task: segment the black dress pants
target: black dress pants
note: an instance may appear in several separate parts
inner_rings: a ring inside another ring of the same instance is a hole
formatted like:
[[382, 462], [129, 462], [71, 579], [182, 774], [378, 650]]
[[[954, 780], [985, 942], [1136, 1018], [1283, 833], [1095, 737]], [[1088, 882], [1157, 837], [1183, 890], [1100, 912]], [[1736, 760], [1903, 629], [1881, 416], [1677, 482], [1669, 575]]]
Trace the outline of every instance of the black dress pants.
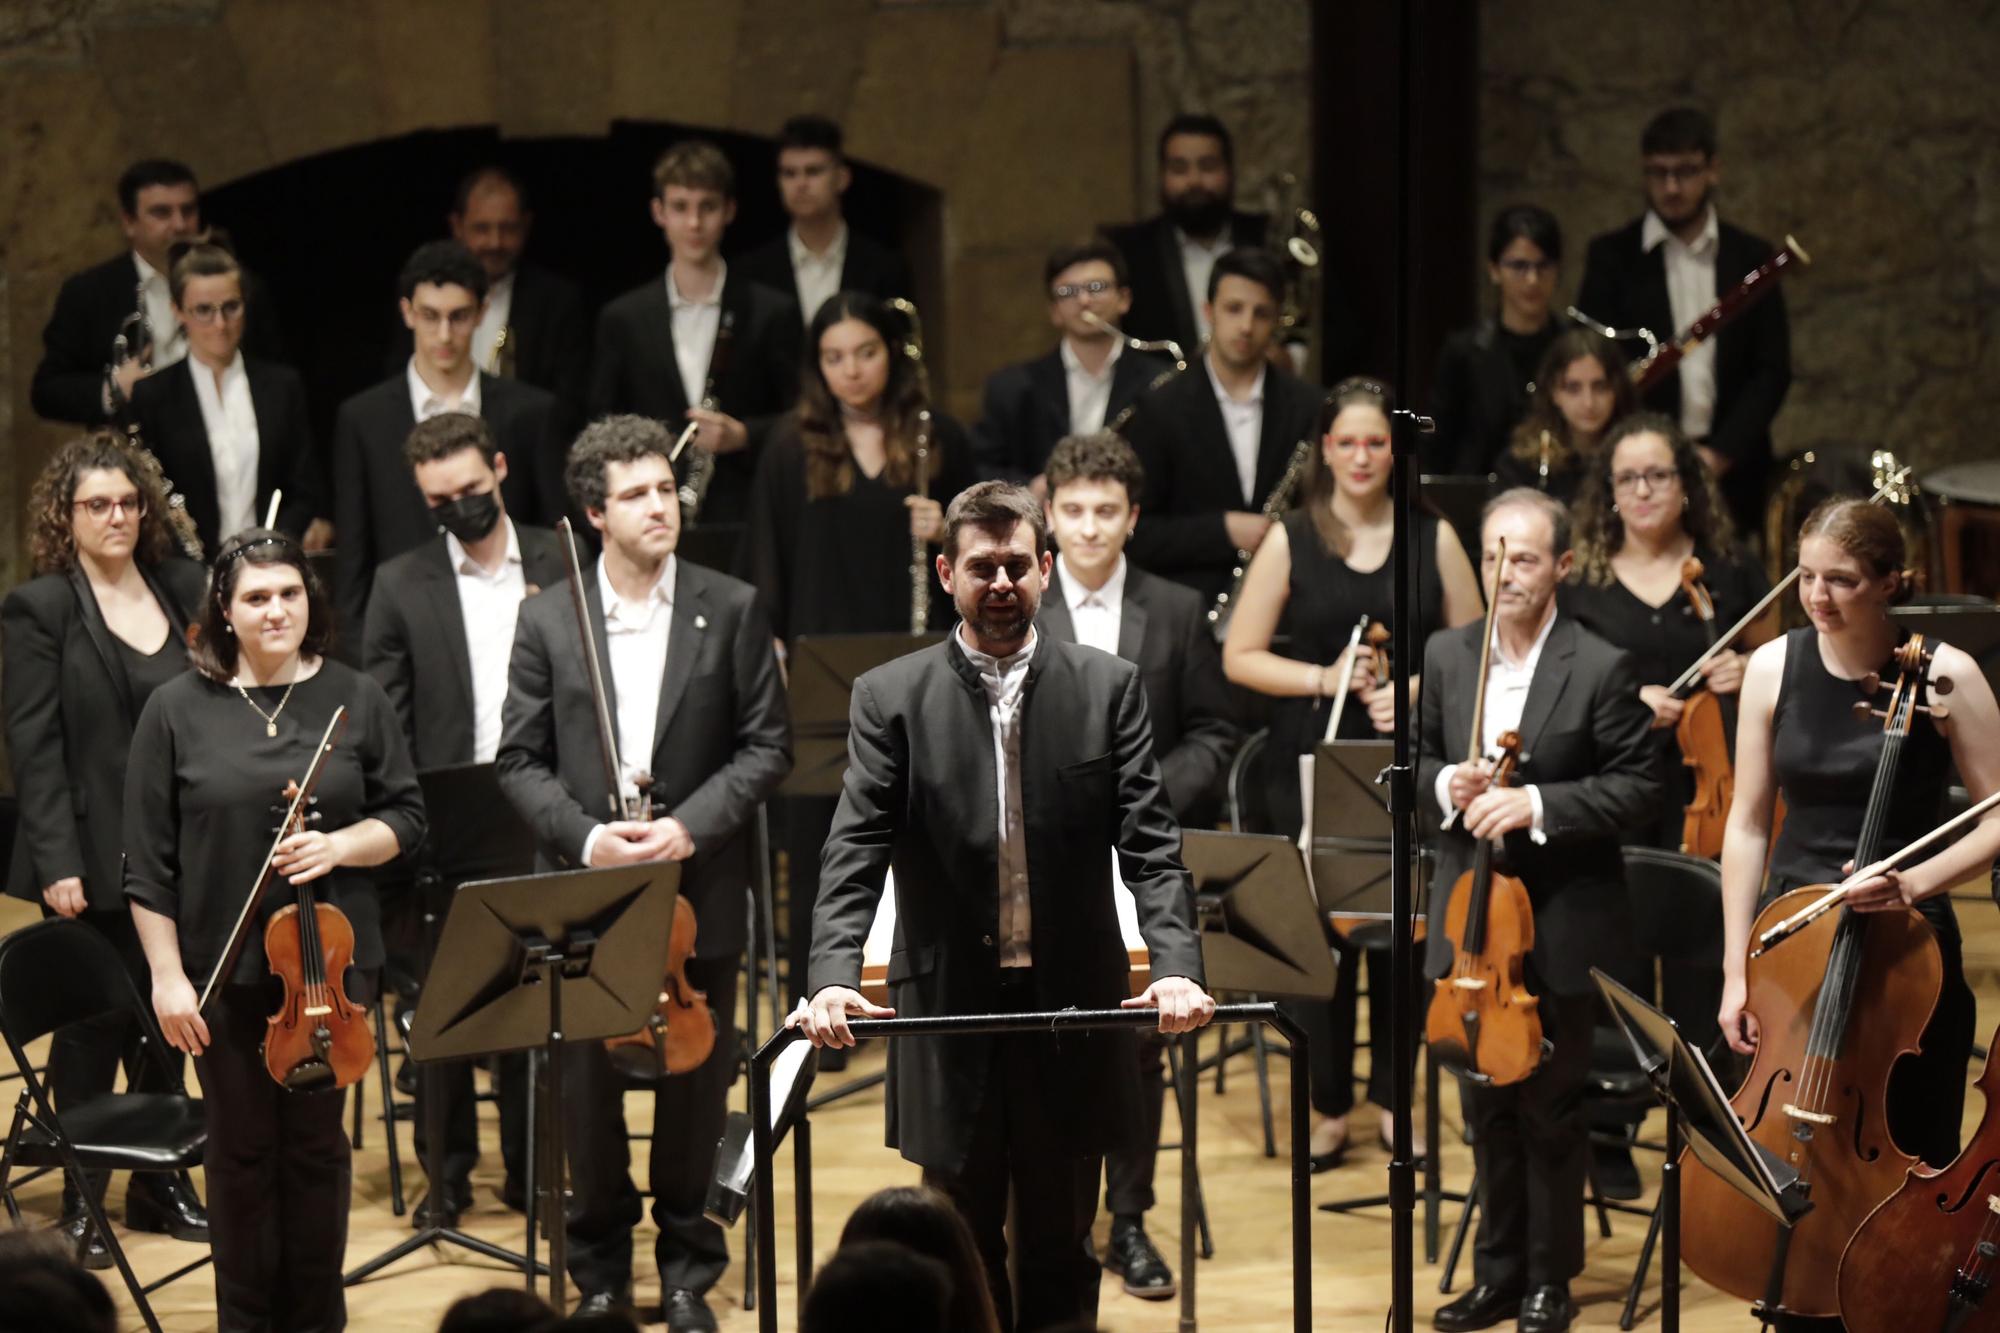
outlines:
[[[1362, 948], [1337, 935], [1333, 945], [1339, 957], [1335, 990], [1330, 1001], [1289, 1001], [1285, 1008], [1306, 1031], [1310, 1050], [1309, 1073], [1310, 1100], [1314, 1111], [1329, 1117], [1346, 1116], [1356, 1103], [1354, 1091], [1359, 982], [1362, 969], [1366, 968], [1370, 1002], [1368, 1024], [1371, 1065], [1367, 1081], [1367, 1099], [1380, 1109], [1389, 1110], [1392, 1098], [1392, 1066], [1383, 1055], [1391, 1049], [1390, 956], [1387, 948]], [[1420, 953], [1412, 974], [1413, 1033], [1421, 1031], [1423, 1011], [1432, 984], [1423, 976]], [[1404, 1053], [1405, 1064], [1414, 1071], [1417, 1050], [1414, 1042]]]
[[[1101, 1271], [1090, 1242], [1102, 1157], [1071, 1157], [1056, 1151], [1051, 1124], [1061, 1113], [1063, 1090], [1049, 1085], [1045, 1074], [1046, 1036], [1028, 1034], [992, 1038], [991, 1064], [965, 1162], [955, 1172], [925, 1168], [923, 1182], [950, 1196], [969, 1226], [982, 1259], [1002, 1330], [1022, 1333], [1074, 1322], [1095, 1326]], [[1028, 969], [1002, 969], [1001, 1009], [1026, 1012], [1034, 1007], [1034, 991]], [[1015, 1284], [1007, 1277], [1011, 1239]]]
[[[437, 1062], [420, 1067], [414, 1126], [415, 1149], [422, 1166], [429, 1167], [427, 1135], [429, 1098], [439, 1098], [445, 1139], [441, 1165], [442, 1177], [450, 1186], [469, 1190], [470, 1175], [480, 1156], [473, 1060]], [[529, 1189], [526, 1173], [526, 1112], [529, 1080], [527, 1052], [514, 1052], [494, 1058], [493, 1088], [499, 1117], [500, 1145], [507, 1180]]]
[[1507, 1087], [1481, 1087], [1466, 1080], [1463, 1095], [1464, 1111], [1473, 1133], [1481, 1206], [1474, 1257], [1475, 1282], [1517, 1292], [1549, 1284], [1567, 1284], [1583, 1267], [1583, 1203], [1588, 1141], [1582, 1110], [1598, 996], [1541, 994], [1539, 1006], [1545, 1040], [1553, 1045], [1534, 1076]]
[[[729, 1263], [724, 1231], [702, 1215], [736, 1067], [735, 1007], [741, 954], [689, 960], [686, 972], [694, 988], [705, 992], [719, 1029], [709, 1060], [689, 1073], [667, 1077], [651, 1085], [653, 1105], [649, 1166], [653, 1218], [659, 1230], [655, 1256], [663, 1287], [705, 1292], [718, 1281]], [[632, 1230], [642, 1215], [641, 1198], [631, 1179], [631, 1161], [624, 1110], [625, 1080], [618, 1076], [599, 1042], [583, 1042], [566, 1047], [563, 1075], [565, 1138], [572, 1192], [567, 1229], [569, 1275], [584, 1294], [627, 1292], [632, 1280]]]
[[266, 1071], [260, 1050], [267, 1018], [276, 1006], [266, 985], [226, 986], [209, 1018], [211, 1045], [196, 1061], [209, 1135], [204, 1159], [219, 1329], [224, 1333], [335, 1333], [347, 1325], [342, 1278], [351, 1191], [351, 1148], [342, 1126], [346, 1091], [289, 1092]]
[[1162, 1132], [1164, 1095], [1167, 1081], [1167, 1067], [1164, 1057], [1168, 1040], [1154, 1028], [1141, 1031], [1138, 1042], [1138, 1065], [1141, 1091], [1138, 1141], [1133, 1147], [1105, 1155], [1105, 1208], [1114, 1216], [1142, 1216], [1156, 1203], [1154, 1182]]

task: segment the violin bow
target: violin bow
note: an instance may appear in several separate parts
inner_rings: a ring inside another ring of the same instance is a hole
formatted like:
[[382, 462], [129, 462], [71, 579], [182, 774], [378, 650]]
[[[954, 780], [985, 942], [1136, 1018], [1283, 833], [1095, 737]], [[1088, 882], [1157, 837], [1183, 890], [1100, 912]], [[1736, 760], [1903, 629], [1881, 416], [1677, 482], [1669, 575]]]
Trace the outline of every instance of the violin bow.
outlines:
[[1341, 673], [1334, 702], [1324, 731], [1323, 742], [1333, 742], [1348, 697], [1355, 672], [1359, 646], [1368, 622], [1368, 615], [1362, 614], [1350, 636], [1346, 652], [1346, 663]]
[[[603, 669], [590, 619], [577, 541], [570, 519], [565, 516], [557, 520], [556, 529], [563, 539], [566, 567], [594, 709], [606, 779], [611, 819], [623, 817], [622, 774], [615, 729]], [[684, 444], [696, 428], [691, 424], [680, 443]]]
[[1506, 542], [1504, 536], [1498, 538], [1495, 571], [1489, 595], [1477, 677], [1475, 699], [1467, 762], [1477, 762], [1482, 756], [1482, 742], [1484, 714], [1484, 696], [1489, 672], [1499, 589], [1504, 577], [1506, 554]]

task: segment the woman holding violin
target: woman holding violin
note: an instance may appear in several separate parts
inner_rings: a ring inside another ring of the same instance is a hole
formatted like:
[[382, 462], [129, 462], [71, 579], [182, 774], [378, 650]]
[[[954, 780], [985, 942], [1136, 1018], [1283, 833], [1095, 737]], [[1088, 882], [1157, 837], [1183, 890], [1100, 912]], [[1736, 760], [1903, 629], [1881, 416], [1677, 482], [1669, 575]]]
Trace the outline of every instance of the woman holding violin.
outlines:
[[[1323, 738], [1342, 677], [1350, 680], [1334, 738], [1367, 740], [1392, 730], [1394, 698], [1383, 663], [1368, 645], [1349, 646], [1358, 620], [1389, 626], [1392, 606], [1389, 389], [1375, 381], [1355, 376], [1336, 384], [1323, 411], [1320, 447], [1307, 466], [1302, 503], [1271, 531], [1249, 568], [1223, 651], [1224, 671], [1233, 682], [1277, 699], [1259, 777], [1275, 829], [1296, 837], [1303, 821], [1298, 759]], [[1312, 1033], [1314, 1123], [1309, 1153], [1315, 1170], [1335, 1165], [1348, 1140], [1347, 1114], [1352, 1110], [1358, 951], [1341, 939], [1340, 981], [1330, 1005], [1302, 1006], [1300, 1017]], [[1428, 514], [1420, 522], [1419, 638], [1478, 619], [1483, 606], [1471, 563], [1451, 527]], [[1382, 1111], [1382, 1140], [1388, 1139], [1389, 1065], [1382, 1061], [1371, 1071], [1369, 1096]], [[1371, 995], [1388, 995], [1387, 953], [1367, 951]], [[1371, 1004], [1371, 1050], [1388, 1050], [1388, 1004]], [[1290, 656], [1271, 648], [1279, 621], [1290, 613]]]
[[[7, 881], [10, 893], [38, 903], [45, 914], [78, 920], [111, 940], [142, 992], [147, 984], [144, 957], [123, 897], [120, 864], [124, 771], [136, 720], [152, 691], [185, 671], [185, 629], [202, 600], [202, 566], [177, 554], [166, 490], [154, 459], [109, 433], [73, 438], [57, 450], [34, 484], [29, 509], [35, 578], [10, 592], [0, 610], [0, 654], [8, 750], [19, 800], [19, 824]], [[138, 1057], [139, 1032], [115, 1016], [63, 1028], [52, 1039], [47, 1077], [58, 1110], [112, 1089], [121, 1056], [134, 1090], [147, 1092], [153, 1064]], [[134, 1230], [164, 1231], [188, 1241], [207, 1241], [207, 1218], [187, 1183], [158, 1173], [137, 1173], [127, 1198], [126, 1221]], [[88, 1218], [66, 1179], [61, 1226], [69, 1242], [80, 1240]], [[91, 1269], [110, 1266], [102, 1238], [93, 1236], [82, 1260]]]
[[[372, 878], [365, 872], [420, 844], [425, 824], [420, 792], [394, 709], [374, 680], [326, 656], [332, 633], [329, 603], [295, 538], [253, 528], [226, 540], [214, 559], [191, 656], [195, 668], [154, 692], [138, 722], [125, 784], [125, 894], [151, 971], [153, 1007], [167, 1042], [196, 1058], [209, 1134], [205, 1160], [220, 1329], [339, 1329], [346, 1323], [341, 1277], [350, 1194], [351, 1150], [341, 1124], [344, 1097], [335, 1087], [293, 1092], [280, 1085], [261, 1051], [279, 990], [266, 958], [264, 923], [307, 886], [351, 921], [355, 967], [379, 967], [381, 948]], [[322, 766], [306, 826], [272, 843], [287, 808], [289, 785], [307, 776], [334, 712], [345, 707], [348, 725]], [[238, 959], [206, 1009], [199, 1003], [268, 854], [273, 871]], [[366, 1028], [349, 988], [332, 1007]]]

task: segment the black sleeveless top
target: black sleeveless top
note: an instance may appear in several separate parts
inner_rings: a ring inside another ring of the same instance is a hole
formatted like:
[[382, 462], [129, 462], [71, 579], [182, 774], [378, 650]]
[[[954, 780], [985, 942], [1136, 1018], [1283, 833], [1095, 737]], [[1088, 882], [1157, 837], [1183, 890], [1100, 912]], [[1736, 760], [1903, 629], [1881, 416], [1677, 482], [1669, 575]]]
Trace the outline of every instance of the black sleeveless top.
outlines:
[[[1372, 571], [1357, 571], [1322, 544], [1309, 512], [1301, 507], [1283, 518], [1291, 559], [1287, 609], [1291, 633], [1290, 657], [1310, 663], [1330, 666], [1345, 649], [1360, 616], [1393, 627], [1393, 558]], [[1301, 823], [1296, 760], [1322, 738], [1331, 696], [1320, 700], [1301, 697], [1277, 699], [1273, 709], [1269, 741], [1264, 752], [1265, 785], [1276, 830], [1295, 835]], [[1444, 593], [1436, 559], [1439, 518], [1420, 515], [1415, 557], [1418, 568], [1418, 653], [1430, 634], [1444, 625]], [[1349, 696], [1337, 736], [1341, 739], [1386, 739], [1374, 731], [1357, 697]], [[1421, 657], [1409, 665], [1413, 672], [1421, 669]]]
[[152, 692], [184, 672], [188, 666], [186, 649], [170, 625], [168, 634], [160, 648], [150, 654], [144, 653], [113, 633], [113, 639], [130, 685], [135, 710], [141, 713]]
[[[1815, 630], [1808, 626], [1787, 633], [1785, 669], [1773, 717], [1772, 764], [1788, 812], [1773, 853], [1767, 894], [1805, 884], [1837, 882], [1843, 863], [1854, 857], [1884, 741], [1884, 726], [1880, 717], [1856, 717], [1852, 704], [1866, 698], [1859, 682], [1836, 679], [1823, 663]], [[1878, 855], [1893, 851], [1929, 831], [1941, 818], [1947, 778], [1953, 766], [1949, 743], [1927, 717], [1915, 717], [1903, 745]], [[1892, 660], [1879, 668], [1886, 687], [1870, 704], [1884, 707], [1896, 670]]]

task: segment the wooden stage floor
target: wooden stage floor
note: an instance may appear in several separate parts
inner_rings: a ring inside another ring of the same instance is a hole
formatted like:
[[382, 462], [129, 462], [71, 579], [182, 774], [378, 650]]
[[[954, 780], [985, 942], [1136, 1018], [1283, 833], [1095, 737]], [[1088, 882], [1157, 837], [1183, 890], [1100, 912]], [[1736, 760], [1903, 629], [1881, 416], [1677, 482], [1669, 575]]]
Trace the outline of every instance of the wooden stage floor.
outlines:
[[[1263, 1157], [1254, 1076], [1247, 1056], [1232, 1063], [1225, 1096], [1204, 1085], [1199, 1114], [1200, 1159], [1217, 1253], [1199, 1266], [1199, 1322], [1208, 1329], [1277, 1330], [1291, 1327], [1284, 1115], [1288, 1063], [1271, 1062], [1281, 1157]], [[815, 1241], [821, 1259], [829, 1253], [851, 1206], [877, 1188], [916, 1180], [917, 1171], [883, 1146], [881, 1091], [874, 1088], [814, 1115]], [[1313, 1328], [1368, 1333], [1383, 1327], [1389, 1287], [1389, 1221], [1385, 1208], [1339, 1216], [1313, 1210]], [[520, 1279], [502, 1267], [454, 1251], [415, 1255], [349, 1291], [350, 1325], [376, 1333], [428, 1333], [456, 1296]], [[1613, 1329], [1645, 1229], [1645, 1219], [1613, 1215], [1613, 1236], [1602, 1240], [1589, 1225], [1587, 1269], [1572, 1291], [1583, 1308], [1578, 1329]], [[409, 1235], [409, 1222], [391, 1215], [383, 1128], [371, 1119], [357, 1157], [348, 1263], [357, 1264]], [[1980, 1001], [1979, 1041], [1984, 1045], [2000, 1016], [2000, 915], [1984, 892], [1958, 897], [1969, 976]], [[474, 1178], [478, 1200], [463, 1229], [511, 1249], [522, 1244], [520, 1218], [498, 1203], [499, 1164], [491, 1106], [482, 1106], [486, 1158]], [[1367, 1139], [1374, 1114], [1363, 1106], [1356, 1115], [1357, 1143], [1342, 1168], [1313, 1179], [1314, 1202], [1381, 1192], [1388, 1154]], [[1150, 1333], [1177, 1328], [1178, 1303], [1136, 1301], [1107, 1274], [1100, 1309], [1101, 1326], [1116, 1333]], [[155, 1307], [165, 1329], [177, 1332], [213, 1328], [211, 1280], [202, 1271], [156, 1294]], [[781, 1328], [794, 1328], [793, 1184], [788, 1147], [776, 1170]], [[1683, 1328], [1695, 1333], [1749, 1327], [1746, 1309], [1687, 1275], [1683, 1287]], [[1160, 1163], [1161, 1204], [1149, 1218], [1149, 1230], [1178, 1270], [1178, 1158], [1169, 1152]], [[744, 1234], [740, 1228], [730, 1239], [733, 1261], [714, 1302], [723, 1331], [755, 1330], [758, 1317], [741, 1309]], [[194, 1248], [162, 1237], [125, 1235], [142, 1281], [164, 1273], [195, 1255]], [[1446, 1095], [1443, 1164], [1446, 1187], [1462, 1187], [1470, 1174], [1470, 1152], [1458, 1142], [1456, 1098]], [[1415, 1326], [1426, 1329], [1438, 1303], [1439, 1266], [1423, 1264], [1419, 1224]], [[59, 1187], [49, 1178], [19, 1192], [30, 1221], [54, 1221]], [[823, 1075], [820, 1087], [881, 1068], [878, 1042], [843, 1075]], [[26, 923], [34, 915], [25, 903], [0, 899], [0, 932]], [[1641, 1330], [1659, 1328], [1657, 1264], [1642, 1306]], [[121, 1306], [124, 1328], [143, 1328], [113, 1269], [104, 1275]], [[637, 1296], [657, 1317], [658, 1275], [642, 1270], [636, 1277]], [[404, 1135], [404, 1158], [412, 1202], [422, 1189]], [[633, 1128], [644, 1128], [645, 1098], [634, 1093], [627, 1106]], [[1657, 1158], [1639, 1155], [1649, 1190], [1657, 1183]], [[1984, 1108], [1975, 1093], [1965, 1109], [1968, 1133]], [[650, 1221], [641, 1225], [635, 1252], [651, 1254]], [[1446, 1240], [1458, 1206], [1447, 1203], [1443, 1209]], [[1176, 1138], [1175, 1116], [1169, 1110], [1165, 1137]], [[1469, 1282], [1469, 1252], [1455, 1290]], [[377, 1109], [377, 1086], [370, 1080], [370, 1113]], [[1109, 1222], [1099, 1215], [1100, 1242]]]

